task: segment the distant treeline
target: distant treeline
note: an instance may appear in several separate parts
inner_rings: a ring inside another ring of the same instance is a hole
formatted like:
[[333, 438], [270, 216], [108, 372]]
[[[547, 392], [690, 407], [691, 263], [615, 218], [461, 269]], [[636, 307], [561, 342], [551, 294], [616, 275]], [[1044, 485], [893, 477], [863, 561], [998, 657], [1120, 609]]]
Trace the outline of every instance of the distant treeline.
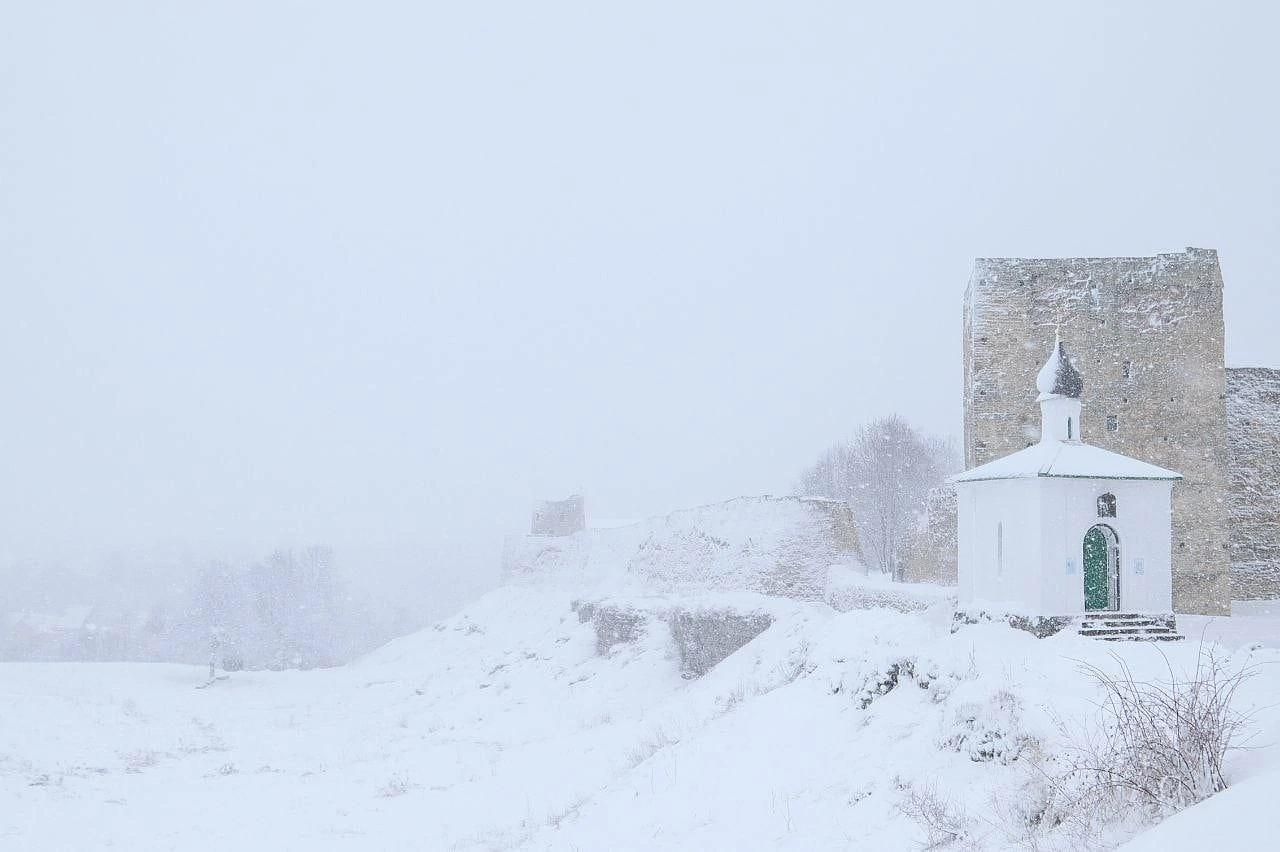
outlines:
[[170, 568], [160, 582], [158, 574], [108, 567], [101, 576], [47, 578], [51, 590], [40, 588], [32, 566], [11, 576], [13, 594], [0, 596], [0, 660], [137, 661], [206, 663], [212, 660], [222, 668], [311, 668], [341, 664], [419, 626], [406, 610], [375, 607], [366, 598], [352, 594], [335, 568], [332, 550], [321, 545], [298, 550], [277, 550], [261, 560], [241, 565], [215, 561], [194, 569]]

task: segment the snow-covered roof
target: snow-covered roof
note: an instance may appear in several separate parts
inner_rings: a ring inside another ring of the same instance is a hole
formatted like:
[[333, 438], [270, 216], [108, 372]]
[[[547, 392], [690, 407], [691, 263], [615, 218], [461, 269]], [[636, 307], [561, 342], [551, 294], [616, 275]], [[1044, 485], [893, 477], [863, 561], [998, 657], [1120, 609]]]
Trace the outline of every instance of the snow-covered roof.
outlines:
[[1052, 396], [1061, 396], [1078, 399], [1081, 397], [1083, 389], [1083, 378], [1067, 356], [1064, 344], [1057, 340], [1049, 357], [1037, 375], [1036, 383], [1042, 400]]
[[958, 482], [1039, 477], [1110, 479], [1170, 480], [1182, 479], [1181, 474], [1085, 443], [1058, 441], [1043, 441], [1022, 450], [954, 476], [951, 481]]

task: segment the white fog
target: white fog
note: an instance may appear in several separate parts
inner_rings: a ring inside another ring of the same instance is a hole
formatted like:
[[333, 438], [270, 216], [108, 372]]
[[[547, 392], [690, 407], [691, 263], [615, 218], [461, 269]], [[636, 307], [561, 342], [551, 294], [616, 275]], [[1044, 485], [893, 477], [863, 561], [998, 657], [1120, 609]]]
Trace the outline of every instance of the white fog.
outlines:
[[1266, 848], [1266, 812], [1280, 784], [1280, 410], [1280, 131], [1275, 9], [1265, 3], [739, 3], [83, 2], [0, 3], [0, 849], [1141, 849]]

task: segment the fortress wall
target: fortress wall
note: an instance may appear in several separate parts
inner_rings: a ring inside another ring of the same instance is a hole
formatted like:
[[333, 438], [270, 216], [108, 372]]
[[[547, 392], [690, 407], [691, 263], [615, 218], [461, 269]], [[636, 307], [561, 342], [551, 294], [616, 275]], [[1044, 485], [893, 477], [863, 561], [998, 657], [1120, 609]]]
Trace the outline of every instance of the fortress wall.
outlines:
[[909, 546], [904, 566], [903, 579], [916, 584], [920, 582], [952, 586], [958, 585], [957, 493], [954, 485], [949, 483], [931, 490], [926, 499], [924, 517]]
[[544, 501], [535, 508], [531, 524], [531, 534], [537, 536], [568, 536], [585, 529], [585, 503], [583, 495], [572, 495], [566, 499], [558, 501]]
[[1227, 368], [1227, 431], [1229, 455], [1229, 494], [1228, 511], [1231, 523], [1230, 550], [1233, 599], [1238, 600], [1280, 599], [1280, 370], [1259, 368]]
[[823, 599], [829, 567], [851, 561], [858, 549], [857, 533], [849, 507], [845, 502], [816, 498], [759, 496], [741, 498], [679, 511], [618, 528], [582, 530], [567, 536], [512, 536], [506, 542], [502, 574], [504, 582], [560, 583], [580, 591], [601, 585], [617, 590], [627, 585], [646, 592], [679, 593], [710, 591], [747, 591], [778, 597], [811, 600]]
[[1059, 329], [1085, 380], [1082, 430], [1085, 441], [1181, 472], [1186, 479], [1174, 487], [1174, 610], [1187, 613], [1228, 614], [1231, 596], [1228, 566], [1226, 395], [1221, 273], [1214, 250], [1191, 249], [1178, 253], [1139, 258], [977, 259], [965, 300], [964, 325], [965, 457], [968, 468], [1026, 447], [1039, 439], [1040, 414], [1035, 399], [1035, 376]]

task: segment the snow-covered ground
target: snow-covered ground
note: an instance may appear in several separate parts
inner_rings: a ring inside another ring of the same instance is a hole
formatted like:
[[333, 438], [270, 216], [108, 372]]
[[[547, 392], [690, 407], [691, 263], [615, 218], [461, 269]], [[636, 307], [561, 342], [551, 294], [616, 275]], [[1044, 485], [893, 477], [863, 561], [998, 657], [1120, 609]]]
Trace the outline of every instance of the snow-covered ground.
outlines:
[[[683, 680], [671, 633], [658, 621], [641, 638], [598, 655], [593, 625], [580, 622], [565, 591], [529, 584], [501, 588], [433, 628], [395, 642], [355, 664], [326, 672], [240, 673], [199, 691], [205, 672], [196, 667], [132, 664], [0, 664], [0, 850], [452, 849], [597, 850], [642, 849], [919, 849], [926, 835], [899, 807], [911, 790], [934, 790], [965, 818], [971, 848], [1016, 848], [1040, 777], [1039, 754], [1056, 748], [1059, 721], [1070, 725], [1089, 712], [1097, 693], [1079, 669], [1082, 660], [1111, 668], [1120, 653], [1141, 677], [1160, 673], [1193, 664], [1199, 643], [1110, 645], [1065, 634], [1042, 640], [1001, 625], [976, 625], [951, 634], [946, 604], [909, 614], [880, 609], [840, 613], [823, 603], [781, 601], [772, 626], [700, 679]], [[1241, 707], [1256, 709], [1259, 737], [1229, 762], [1231, 789], [1136, 837], [1129, 849], [1202, 849], [1210, 836], [1223, 848], [1266, 848], [1273, 838], [1274, 800], [1280, 792], [1280, 649], [1280, 619], [1262, 612], [1228, 624], [1207, 622], [1185, 631], [1220, 638], [1235, 664], [1258, 663], [1260, 673], [1240, 692]], [[1142, 826], [1128, 825], [1106, 839], [1114, 845]]]

